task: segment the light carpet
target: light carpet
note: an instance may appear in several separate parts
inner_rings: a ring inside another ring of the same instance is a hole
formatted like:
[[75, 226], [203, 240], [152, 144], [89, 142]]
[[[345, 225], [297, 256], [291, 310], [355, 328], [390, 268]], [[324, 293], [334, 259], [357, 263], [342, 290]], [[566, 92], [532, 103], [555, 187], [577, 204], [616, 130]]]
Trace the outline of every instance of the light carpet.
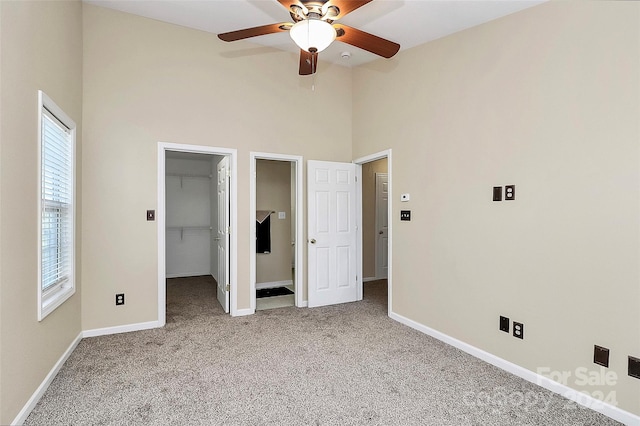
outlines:
[[463, 352], [390, 319], [386, 315], [386, 281], [366, 283], [364, 301], [320, 308], [286, 308], [261, 311], [251, 316], [234, 318], [225, 315], [215, 299], [215, 286], [210, 278], [169, 279], [167, 290], [167, 324], [165, 328], [84, 339], [70, 357], [27, 420], [26, 425], [445, 425], [613, 425], [620, 424], [591, 410], [580, 408], [563, 398], [490, 365]]

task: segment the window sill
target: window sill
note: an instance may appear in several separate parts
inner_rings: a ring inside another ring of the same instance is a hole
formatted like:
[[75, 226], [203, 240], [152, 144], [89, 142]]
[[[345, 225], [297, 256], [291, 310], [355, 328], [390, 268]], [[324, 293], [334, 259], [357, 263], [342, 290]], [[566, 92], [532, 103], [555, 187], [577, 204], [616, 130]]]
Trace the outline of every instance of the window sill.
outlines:
[[61, 305], [75, 293], [75, 286], [71, 285], [67, 285], [52, 293], [43, 298], [38, 314], [38, 320], [41, 321], [58, 307]]

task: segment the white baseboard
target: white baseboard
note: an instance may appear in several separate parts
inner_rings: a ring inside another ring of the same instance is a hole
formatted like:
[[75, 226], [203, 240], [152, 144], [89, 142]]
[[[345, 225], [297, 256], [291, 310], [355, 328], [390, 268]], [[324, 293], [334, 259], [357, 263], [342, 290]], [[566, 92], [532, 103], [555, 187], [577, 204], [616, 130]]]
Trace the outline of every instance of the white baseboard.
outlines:
[[302, 302], [296, 306], [298, 307], [308, 307], [308, 302], [307, 300], [302, 300], [304, 301], [300, 301]]
[[43, 381], [30, 398], [11, 424], [14, 425], [21, 425], [24, 423], [31, 412], [35, 407], [61, 368], [82, 339], [83, 333], [81, 332], [71, 343], [69, 346], [52, 368]]
[[234, 317], [245, 316], [249, 315], [253, 315], [255, 312], [255, 310], [250, 308], [245, 308], [247, 309], [239, 309], [231, 312], [231, 316]]
[[145, 330], [150, 329], [162, 327], [158, 321], [149, 321], [151, 322], [137, 323], [119, 326], [108, 327], [96, 329], [87, 330], [83, 331], [82, 336], [84, 338], [91, 337], [95, 337], [105, 335], [117, 334], [121, 333]]
[[631, 413], [592, 397], [560, 383], [553, 381], [548, 378], [459, 340], [391, 311], [389, 317], [414, 329], [437, 339], [512, 374], [562, 396], [581, 405], [627, 425], [640, 425], [640, 416]]
[[380, 280], [378, 278], [374, 277], [365, 277], [367, 278], [363, 278], [363, 283], [374, 281]]
[[293, 285], [293, 281], [291, 280], [286, 280], [284, 281], [266, 282], [260, 283], [256, 283], [256, 287], [255, 285], [256, 290], [269, 288], [273, 288], [287, 286]]

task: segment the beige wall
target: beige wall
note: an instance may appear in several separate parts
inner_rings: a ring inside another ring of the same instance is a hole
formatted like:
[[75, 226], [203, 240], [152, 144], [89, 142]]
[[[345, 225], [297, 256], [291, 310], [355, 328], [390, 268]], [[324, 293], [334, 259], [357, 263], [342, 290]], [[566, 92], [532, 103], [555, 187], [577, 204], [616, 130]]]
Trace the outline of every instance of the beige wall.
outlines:
[[362, 249], [363, 257], [363, 278], [372, 278], [376, 277], [376, 240], [377, 236], [376, 221], [376, 173], [387, 173], [387, 158], [378, 160], [362, 165], [362, 200], [363, 208], [362, 213], [363, 245]]
[[[157, 145], [159, 141], [238, 149], [238, 307], [246, 310], [250, 305], [249, 282], [249, 238], [249, 151], [302, 155], [307, 159], [351, 161], [351, 71], [347, 68], [324, 64], [315, 79], [315, 91], [311, 90], [312, 78], [299, 78], [297, 55], [244, 43], [224, 43], [214, 35], [92, 6], [84, 5], [84, 95], [83, 208], [83, 276], [87, 284], [83, 290], [83, 329], [90, 329], [157, 320], [157, 223], [145, 221], [145, 210], [157, 208]], [[113, 301], [116, 292], [126, 293], [126, 305], [116, 308]], [[321, 129], [328, 110], [332, 116], [330, 132]]]
[[[267, 254], [256, 254], [256, 284], [292, 280], [292, 256], [293, 250], [291, 232], [291, 162], [282, 161], [256, 160], [256, 210], [271, 210], [277, 212], [271, 215], [270, 223], [271, 227], [271, 252]], [[286, 212], [286, 219], [278, 219], [278, 212]]]
[[[0, 6], [0, 34], [2, 57], [0, 72], [1, 97], [0, 136], [2, 151], [0, 162], [0, 192], [2, 200], [0, 211], [1, 252], [0, 265], [0, 376], [0, 424], [10, 424], [65, 351], [81, 331], [80, 304], [80, 245], [77, 246], [76, 294], [42, 321], [37, 322], [37, 267], [38, 247], [37, 243], [38, 153], [38, 122], [37, 93], [39, 89], [45, 91], [77, 124], [77, 158], [82, 154], [82, 7], [80, 2], [13, 2], [1, 1]], [[79, 243], [81, 231], [81, 210], [77, 209], [77, 239]], [[77, 203], [81, 202], [81, 187], [77, 186]], [[82, 172], [78, 161], [77, 172]]]
[[[399, 203], [393, 205], [393, 311], [535, 372], [541, 368], [574, 373], [566, 384], [587, 391], [615, 392], [620, 408], [640, 415], [640, 381], [627, 375], [627, 355], [640, 356], [639, 214], [640, 4], [628, 2], [551, 2], [404, 52], [391, 62], [380, 62], [354, 70], [354, 158], [391, 147], [393, 151], [393, 193], [411, 193], [412, 222], [399, 222]], [[618, 376], [616, 386], [579, 386], [575, 379], [576, 367], [599, 371], [593, 360], [593, 344], [611, 348], [610, 370]], [[499, 314], [526, 324], [524, 341], [497, 330]], [[516, 201], [491, 202], [492, 186], [516, 184]]]

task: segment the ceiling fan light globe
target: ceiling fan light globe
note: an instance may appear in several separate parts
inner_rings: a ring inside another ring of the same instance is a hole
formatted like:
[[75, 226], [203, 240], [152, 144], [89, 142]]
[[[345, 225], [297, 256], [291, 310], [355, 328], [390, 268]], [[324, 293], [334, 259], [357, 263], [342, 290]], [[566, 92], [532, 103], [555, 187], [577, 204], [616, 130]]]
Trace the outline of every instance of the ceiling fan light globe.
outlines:
[[310, 53], [310, 49], [315, 49], [319, 52], [327, 48], [336, 38], [336, 30], [332, 25], [324, 21], [315, 19], [309, 19], [298, 22], [290, 28], [290, 35], [294, 42], [302, 49]]

